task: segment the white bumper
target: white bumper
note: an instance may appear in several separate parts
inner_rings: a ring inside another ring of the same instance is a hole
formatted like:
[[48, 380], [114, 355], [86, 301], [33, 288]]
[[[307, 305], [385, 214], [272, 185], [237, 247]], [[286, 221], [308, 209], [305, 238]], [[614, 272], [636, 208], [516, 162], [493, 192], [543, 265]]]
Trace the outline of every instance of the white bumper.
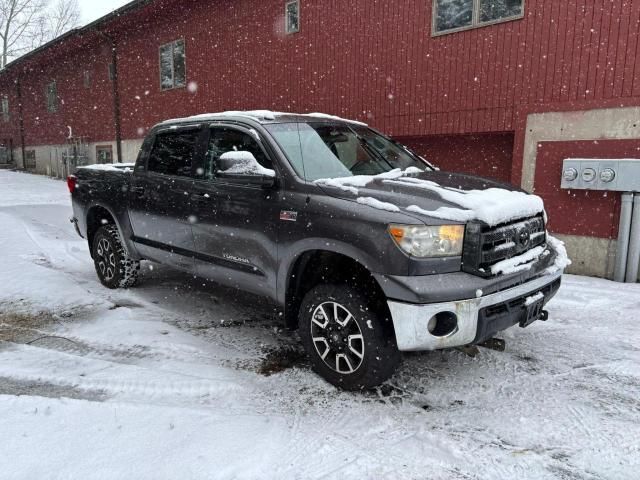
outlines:
[[[474, 341], [477, 335], [479, 314], [481, 309], [535, 293], [553, 283], [561, 277], [563, 272], [559, 272], [535, 279], [520, 286], [482, 297], [452, 302], [419, 305], [388, 301], [394, 325], [398, 349], [402, 351], [413, 351], [436, 350], [468, 345]], [[436, 315], [443, 312], [451, 312], [456, 314], [458, 318], [457, 328], [451, 333], [443, 337], [434, 336], [429, 332], [428, 323]]]

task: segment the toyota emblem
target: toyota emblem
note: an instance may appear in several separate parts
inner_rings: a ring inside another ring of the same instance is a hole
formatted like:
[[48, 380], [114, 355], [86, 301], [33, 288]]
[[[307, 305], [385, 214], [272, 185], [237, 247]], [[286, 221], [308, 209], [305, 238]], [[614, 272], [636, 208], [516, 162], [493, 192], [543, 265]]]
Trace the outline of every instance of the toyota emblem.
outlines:
[[531, 234], [529, 230], [525, 228], [518, 231], [516, 236], [517, 242], [521, 247], [526, 247], [528, 246], [531, 239]]

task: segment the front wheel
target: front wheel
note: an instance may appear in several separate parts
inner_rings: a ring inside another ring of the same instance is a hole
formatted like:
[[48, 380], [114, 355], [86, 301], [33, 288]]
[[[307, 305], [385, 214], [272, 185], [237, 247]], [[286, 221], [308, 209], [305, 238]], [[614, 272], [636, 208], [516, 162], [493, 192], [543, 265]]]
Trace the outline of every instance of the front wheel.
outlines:
[[305, 348], [311, 360], [314, 370], [325, 379], [337, 387], [347, 390], [357, 390], [370, 389], [379, 385], [392, 376], [400, 362], [400, 355], [395, 342], [395, 337], [389, 317], [381, 307], [373, 307], [371, 302], [357, 290], [345, 285], [319, 285], [308, 292], [302, 303], [299, 316], [299, 331]]
[[127, 288], [134, 286], [137, 281], [140, 266], [140, 262], [133, 259], [129, 256], [121, 241], [118, 229], [115, 225], [110, 224], [101, 227], [96, 234], [93, 241], [93, 256], [96, 272], [102, 284], [110, 289]]

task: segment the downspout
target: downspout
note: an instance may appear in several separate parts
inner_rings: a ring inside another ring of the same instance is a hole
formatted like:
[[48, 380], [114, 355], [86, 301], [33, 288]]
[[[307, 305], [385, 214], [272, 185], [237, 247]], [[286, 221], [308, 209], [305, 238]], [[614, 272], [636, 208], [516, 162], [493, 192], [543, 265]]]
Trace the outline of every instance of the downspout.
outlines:
[[622, 196], [621, 212], [620, 216], [619, 229], [614, 280], [621, 283], [625, 281], [630, 239], [632, 220], [634, 193], [624, 192]]
[[119, 90], [118, 77], [117, 46], [116, 41], [111, 36], [101, 31], [99, 32], [111, 45], [111, 60], [113, 76], [112, 84], [113, 107], [115, 132], [116, 138], [116, 157], [117, 163], [122, 163], [122, 142], [121, 119], [121, 111]]
[[[22, 94], [20, 81], [18, 78], [15, 83], [16, 83], [16, 90], [18, 101], [19, 132], [21, 147], [22, 165], [22, 169], [25, 169], [26, 148], [25, 143], [25, 137], [24, 122], [23, 109]], [[18, 166], [16, 161], [16, 163], [16, 169]]]
[[632, 224], [631, 229], [626, 278], [626, 283], [636, 283], [638, 280], [638, 275], [640, 267], [640, 193], [636, 193], [634, 198], [633, 207]]

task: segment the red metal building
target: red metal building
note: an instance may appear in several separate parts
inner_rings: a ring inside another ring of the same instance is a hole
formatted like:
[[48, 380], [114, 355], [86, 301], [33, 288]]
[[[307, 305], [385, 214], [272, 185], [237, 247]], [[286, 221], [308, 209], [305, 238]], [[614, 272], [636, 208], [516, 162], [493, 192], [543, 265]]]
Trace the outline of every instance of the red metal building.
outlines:
[[559, 190], [562, 160], [569, 157], [640, 158], [640, 1], [624, 0], [348, 0], [138, 0], [84, 28], [72, 32], [9, 65], [0, 75], [0, 142], [18, 166], [57, 176], [66, 173], [64, 161], [133, 161], [145, 132], [159, 120], [210, 111], [256, 109], [304, 112], [319, 111], [362, 120], [397, 137], [445, 169], [479, 174], [518, 184], [545, 197], [549, 208], [550, 228], [565, 240], [574, 258], [574, 272], [610, 277], [615, 253], [620, 195]]

